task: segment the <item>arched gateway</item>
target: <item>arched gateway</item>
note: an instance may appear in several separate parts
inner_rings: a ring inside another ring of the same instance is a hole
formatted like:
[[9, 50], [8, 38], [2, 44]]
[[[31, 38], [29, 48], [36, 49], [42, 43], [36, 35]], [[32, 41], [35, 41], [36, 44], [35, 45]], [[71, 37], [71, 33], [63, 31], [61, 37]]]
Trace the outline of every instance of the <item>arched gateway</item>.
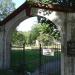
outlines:
[[[58, 28], [61, 34], [62, 39], [61, 40], [62, 48], [61, 63], [61, 75], [74, 75], [75, 73], [75, 65], [74, 61], [75, 63], [75, 58], [73, 57], [71, 57], [72, 54], [66, 54], [69, 53], [67, 49], [68, 49], [67, 46], [68, 43], [67, 42], [71, 40], [74, 41], [75, 39], [75, 34], [74, 36], [75, 28], [75, 15], [74, 11], [75, 13], [74, 7], [70, 8], [72, 7], [64, 7], [54, 4], [55, 5], [47, 4], [49, 5], [45, 4], [41, 4], [35, 3], [31, 4], [27, 3], [25, 3], [21, 6], [11, 14], [5, 19], [1, 22], [0, 23], [0, 68], [3, 69], [1, 68], [5, 69], [10, 67], [10, 45], [11, 35], [13, 34], [11, 34], [16, 27], [17, 25], [18, 27], [19, 23], [28, 18], [32, 16], [43, 16], [45, 15], [41, 13], [43, 13], [42, 11], [40, 12], [39, 10], [45, 9], [49, 11], [53, 11], [52, 12], [48, 18], [48, 16], [44, 16], [53, 22]], [[69, 55], [70, 55], [70, 57], [68, 56]]]

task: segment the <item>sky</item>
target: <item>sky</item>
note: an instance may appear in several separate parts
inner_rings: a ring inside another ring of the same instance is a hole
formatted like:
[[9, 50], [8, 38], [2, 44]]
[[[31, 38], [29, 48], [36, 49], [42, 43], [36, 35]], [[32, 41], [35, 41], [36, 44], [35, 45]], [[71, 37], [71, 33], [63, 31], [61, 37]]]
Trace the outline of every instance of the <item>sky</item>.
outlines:
[[[16, 27], [17, 31], [21, 31], [25, 32], [26, 31], [30, 31], [32, 26], [36, 24], [37, 24], [37, 17], [34, 17], [30, 18], [26, 20], [25, 20], [19, 24], [17, 28]], [[23, 4], [26, 0], [12, 0], [15, 4], [16, 9], [17, 8]], [[55, 12], [51, 14], [48, 16], [49, 15], [44, 16], [52, 21], [55, 17], [56, 18], [57, 17]], [[43, 16], [43, 12], [41, 15]], [[38, 13], [38, 15], [39, 15], [39, 14]]]
[[30, 31], [32, 27], [32, 26], [38, 23], [37, 17], [31, 17], [33, 18], [29, 18], [20, 23], [18, 27], [17, 26], [17, 31], [23, 31], [21, 32]]
[[[35, 24], [37, 24], [37, 17], [34, 17], [30, 18], [26, 20], [25, 20], [18, 25], [16, 29], [18, 30], [16, 31], [20, 31], [25, 32], [26, 31], [30, 31], [32, 26]], [[15, 4], [16, 9], [17, 8], [23, 4], [26, 0], [12, 0]]]
[[15, 4], [16, 9], [17, 8], [23, 4], [26, 0], [12, 0]]

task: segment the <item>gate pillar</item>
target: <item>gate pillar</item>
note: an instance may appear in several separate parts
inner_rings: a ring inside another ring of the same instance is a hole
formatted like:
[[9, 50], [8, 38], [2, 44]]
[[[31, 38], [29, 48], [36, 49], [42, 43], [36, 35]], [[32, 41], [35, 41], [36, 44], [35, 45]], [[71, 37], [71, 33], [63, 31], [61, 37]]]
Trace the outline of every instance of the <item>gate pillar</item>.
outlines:
[[[64, 33], [63, 38], [64, 36], [63, 41], [63, 49], [62, 47], [63, 51], [61, 57], [61, 75], [75, 75], [75, 13], [66, 13], [64, 24]], [[71, 41], [71, 42], [70, 43], [70, 41]], [[69, 46], [68, 47], [68, 45], [69, 45]]]
[[3, 42], [3, 38], [4, 40], [3, 35], [3, 29], [4, 28], [0, 27], [0, 68], [4, 67], [3, 66], [3, 49], [4, 51]]
[[10, 64], [9, 65], [10, 61], [10, 57], [9, 54], [10, 54], [8, 50], [7, 50], [6, 37], [5, 27], [3, 26], [1, 26], [0, 29], [0, 69], [5, 69], [9, 68]]

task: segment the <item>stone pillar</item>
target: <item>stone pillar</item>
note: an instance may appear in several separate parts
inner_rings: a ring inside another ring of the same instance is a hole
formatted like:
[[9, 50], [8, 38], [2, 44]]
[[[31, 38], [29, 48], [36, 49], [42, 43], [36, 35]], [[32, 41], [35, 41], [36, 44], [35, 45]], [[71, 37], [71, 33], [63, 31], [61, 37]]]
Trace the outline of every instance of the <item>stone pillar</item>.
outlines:
[[1, 26], [0, 29], [0, 69], [5, 69], [9, 68], [10, 64], [9, 65], [10, 61], [10, 52], [9, 54], [10, 51], [8, 49], [8, 45], [9, 45], [7, 41], [8, 41], [6, 38], [6, 31], [4, 26]]
[[0, 28], [0, 69], [3, 69], [4, 65], [4, 27], [2, 25]]
[[63, 60], [61, 66], [62, 67], [61, 72], [62, 75], [75, 75], [75, 56], [68, 56], [67, 54], [68, 50], [67, 46], [67, 42], [71, 40], [71, 41], [75, 41], [75, 13], [66, 13], [64, 24], [64, 34], [63, 38], [64, 36], [63, 42], [63, 46], [62, 59], [60, 60]]

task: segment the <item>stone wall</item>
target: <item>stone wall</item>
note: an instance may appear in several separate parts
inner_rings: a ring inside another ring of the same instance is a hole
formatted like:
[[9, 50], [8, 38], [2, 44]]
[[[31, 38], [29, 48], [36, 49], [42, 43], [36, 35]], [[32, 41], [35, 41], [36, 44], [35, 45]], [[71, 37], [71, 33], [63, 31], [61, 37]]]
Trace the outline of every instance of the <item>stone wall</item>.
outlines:
[[[71, 40], [74, 41], [75, 41], [75, 34], [74, 36], [75, 30], [75, 20], [74, 22], [75, 18], [75, 13], [69, 13], [55, 12], [54, 11], [48, 16], [44, 16], [53, 22], [58, 28], [59, 32], [60, 30], [61, 38], [61, 47], [62, 45], [61, 49], [62, 47], [61, 62], [61, 75], [75, 75], [75, 57], [68, 57], [67, 54], [67, 41]], [[10, 49], [11, 36], [13, 32], [17, 25], [18, 27], [19, 23], [28, 18], [30, 17], [26, 16], [25, 10], [24, 10], [21, 12], [16, 16], [8, 22], [6, 23], [4, 27], [1, 27], [0, 36], [0, 66], [1, 70], [2, 68], [6, 68], [5, 69], [10, 67], [10, 53], [11, 47]], [[43, 16], [45, 15], [38, 14], [38, 9], [35, 9], [35, 12], [34, 9], [32, 9], [32, 15], [34, 16], [38, 15], [39, 16]], [[53, 14], [53, 18], [52, 16]]]

